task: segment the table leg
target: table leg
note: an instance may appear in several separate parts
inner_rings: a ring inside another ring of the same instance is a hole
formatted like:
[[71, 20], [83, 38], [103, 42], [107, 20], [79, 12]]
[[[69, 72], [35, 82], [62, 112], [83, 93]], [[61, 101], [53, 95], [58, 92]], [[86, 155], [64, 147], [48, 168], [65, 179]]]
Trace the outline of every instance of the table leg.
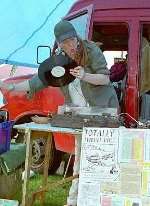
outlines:
[[31, 130], [29, 129], [28, 128], [25, 132], [26, 148], [26, 152], [25, 167], [24, 176], [23, 185], [22, 198], [22, 202], [21, 206], [29, 206], [28, 203], [28, 198], [27, 193], [28, 195], [27, 191], [28, 185], [28, 181], [30, 173], [30, 169], [32, 154], [32, 142], [30, 141], [31, 139]]
[[[50, 157], [50, 153], [52, 145], [52, 134], [50, 131], [48, 134], [46, 146], [45, 151], [44, 166], [44, 173], [42, 186], [43, 188], [46, 187], [48, 178], [49, 161]], [[41, 204], [44, 205], [45, 193], [44, 191], [41, 198]]]

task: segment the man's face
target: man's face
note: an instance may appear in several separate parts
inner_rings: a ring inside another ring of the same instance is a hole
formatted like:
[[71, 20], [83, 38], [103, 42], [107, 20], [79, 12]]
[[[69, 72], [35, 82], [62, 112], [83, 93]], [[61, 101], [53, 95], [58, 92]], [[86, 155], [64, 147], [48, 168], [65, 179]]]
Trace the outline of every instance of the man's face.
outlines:
[[64, 50], [65, 53], [73, 59], [75, 58], [75, 56], [77, 49], [78, 42], [77, 38], [69, 38], [71, 39], [67, 39], [62, 42], [58, 44], [59, 47]]

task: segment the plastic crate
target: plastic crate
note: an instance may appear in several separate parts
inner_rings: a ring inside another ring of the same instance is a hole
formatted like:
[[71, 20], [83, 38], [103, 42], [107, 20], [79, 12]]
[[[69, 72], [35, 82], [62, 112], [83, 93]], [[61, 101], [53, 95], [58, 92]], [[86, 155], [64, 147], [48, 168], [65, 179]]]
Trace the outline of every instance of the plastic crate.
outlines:
[[10, 148], [11, 134], [11, 130], [13, 125], [13, 121], [8, 121], [0, 123], [0, 154], [1, 154], [9, 150]]
[[0, 206], [2, 205], [3, 206], [18, 206], [19, 204], [19, 202], [14, 200], [0, 199]]

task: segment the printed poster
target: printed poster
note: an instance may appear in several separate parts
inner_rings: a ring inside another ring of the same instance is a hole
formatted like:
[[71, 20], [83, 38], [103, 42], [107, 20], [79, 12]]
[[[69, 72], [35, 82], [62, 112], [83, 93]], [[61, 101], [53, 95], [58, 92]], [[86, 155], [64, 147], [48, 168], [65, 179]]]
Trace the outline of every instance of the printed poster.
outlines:
[[108, 181], [115, 180], [117, 179], [119, 175], [118, 156], [118, 129], [110, 128], [84, 128], [82, 138], [81, 160], [80, 165], [80, 176], [92, 181], [105, 181], [103, 180]]
[[78, 201], [77, 205], [80, 206], [100, 206], [101, 182], [106, 181], [108, 182], [117, 179], [119, 175], [118, 158], [118, 134], [119, 134], [117, 129], [105, 128], [83, 128], [82, 141], [81, 151], [80, 168], [79, 187], [78, 192]]
[[101, 202], [100, 206], [142, 206], [142, 203], [140, 198], [131, 198], [119, 195], [101, 195]]
[[145, 134], [144, 139], [145, 137], [144, 142], [144, 162], [150, 163], [150, 129], [145, 129]]
[[77, 206], [100, 206], [100, 184], [99, 184], [96, 182], [92, 182], [80, 181], [79, 185], [78, 194], [78, 201]]
[[120, 176], [121, 184], [120, 193], [124, 195], [131, 195], [140, 196], [141, 194], [141, 175], [142, 169], [140, 165], [135, 162], [136, 163], [123, 163], [120, 165], [121, 171]]
[[144, 160], [144, 146], [145, 130], [137, 129], [120, 129], [119, 144], [119, 162], [123, 163], [127, 162], [126, 163], [134, 162], [132, 161], [143, 162]]
[[146, 195], [149, 196], [150, 196], [150, 168], [148, 169], [149, 168], [144, 168], [142, 172], [142, 194], [146, 196]]

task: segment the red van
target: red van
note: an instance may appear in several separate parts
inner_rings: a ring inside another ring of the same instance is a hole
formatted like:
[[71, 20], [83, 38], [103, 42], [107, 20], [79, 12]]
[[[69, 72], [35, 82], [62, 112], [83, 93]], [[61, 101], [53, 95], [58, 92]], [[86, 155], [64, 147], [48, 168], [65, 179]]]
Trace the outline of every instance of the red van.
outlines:
[[[140, 119], [141, 103], [140, 84], [141, 64], [142, 38], [148, 38], [148, 31], [150, 27], [150, 0], [125, 0], [127, 1], [119, 0], [113, 0], [109, 1], [103, 0], [78, 0], [72, 7], [65, 19], [66, 19], [72, 22], [81, 38], [86, 39], [86, 38], [96, 42], [100, 42], [101, 48], [105, 54], [114, 51], [119, 51], [128, 53], [127, 71], [125, 83], [122, 92], [122, 96], [121, 105], [122, 111], [128, 120], [129, 126], [133, 119], [138, 120]], [[14, 119], [17, 123], [21, 123], [31, 121], [30, 118], [33, 114], [45, 115], [49, 112], [56, 112], [58, 105], [63, 104], [64, 100], [59, 88], [52, 88], [50, 87], [37, 93], [32, 100], [28, 100], [24, 93], [12, 92], [6, 94], [8, 103], [6, 107], [10, 113], [10, 119]], [[66, 136], [58, 134], [53, 135], [56, 148], [61, 151], [69, 152], [73, 151], [74, 145], [74, 140], [71, 135]], [[35, 152], [39, 156], [38, 150], [42, 151], [44, 143], [42, 139], [39, 139], [39, 146], [36, 147]], [[9, 82], [15, 82], [30, 78], [32, 77], [30, 76], [8, 79]], [[40, 158], [35, 158], [35, 162], [40, 163], [41, 155]], [[35, 145], [37, 145], [36, 141]]]

